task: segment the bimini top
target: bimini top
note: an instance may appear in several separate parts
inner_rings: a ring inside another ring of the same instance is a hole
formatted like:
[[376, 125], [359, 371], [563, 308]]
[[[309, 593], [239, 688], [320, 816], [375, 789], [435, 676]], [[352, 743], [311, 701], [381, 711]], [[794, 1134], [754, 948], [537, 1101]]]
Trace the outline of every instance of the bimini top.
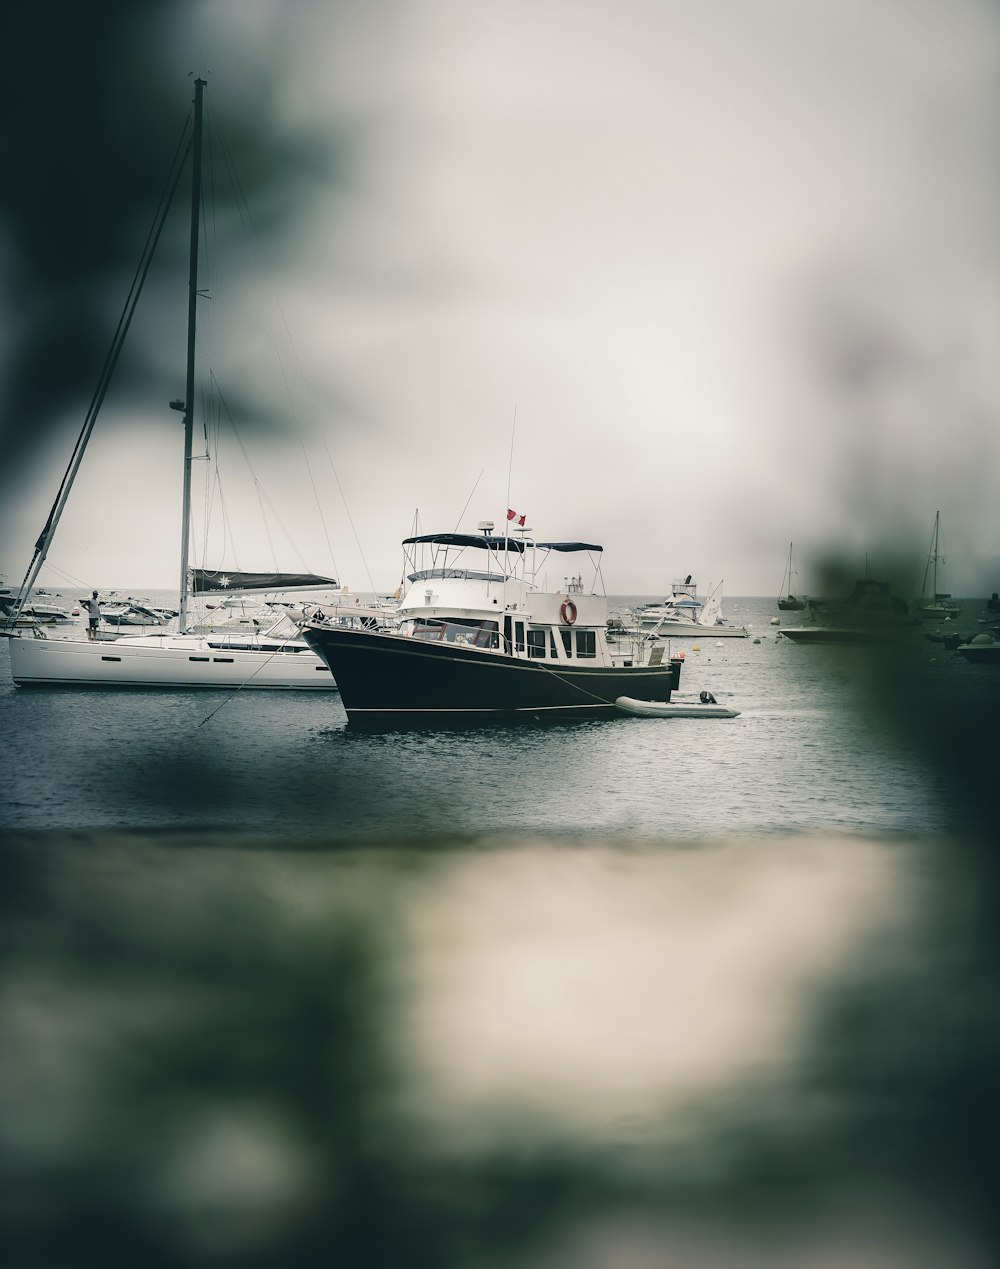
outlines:
[[526, 545], [522, 540], [494, 536], [450, 533], [421, 535], [403, 540], [403, 545], [424, 543], [496, 550], [506, 550], [522, 554]]
[[535, 544], [537, 548], [569, 553], [574, 552], [603, 552], [603, 547], [600, 545], [581, 542], [542, 542]]
[[533, 546], [539, 549], [570, 553], [583, 551], [594, 552], [603, 552], [603, 546], [581, 542], [544, 542], [534, 543], [520, 539], [497, 536], [448, 533], [414, 536], [403, 540], [403, 545], [424, 543], [495, 550], [505, 550], [517, 553], [523, 553], [526, 546]]

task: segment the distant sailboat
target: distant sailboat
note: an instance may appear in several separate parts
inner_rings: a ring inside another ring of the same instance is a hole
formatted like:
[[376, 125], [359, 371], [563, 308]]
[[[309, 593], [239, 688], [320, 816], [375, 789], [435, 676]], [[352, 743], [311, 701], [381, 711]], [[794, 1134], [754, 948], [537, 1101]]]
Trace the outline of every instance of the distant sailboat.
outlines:
[[749, 636], [745, 626], [735, 624], [727, 620], [721, 613], [723, 583], [721, 582], [710, 592], [697, 619], [697, 624], [701, 631], [709, 633], [714, 637], [732, 637], [745, 638]]
[[781, 592], [777, 600], [777, 606], [780, 611], [799, 611], [805, 608], [807, 602], [805, 598], [794, 594], [793, 579], [797, 575], [793, 567], [793, 545], [790, 541], [787, 566], [781, 584]]
[[[938, 587], [939, 566], [943, 566], [944, 559], [940, 552], [940, 511], [936, 511], [934, 528], [923, 579], [920, 599], [917, 605], [917, 614], [923, 617], [943, 619], [955, 617], [961, 613], [961, 604], [946, 592], [939, 592]], [[929, 591], [928, 587], [929, 579], [932, 583]]]

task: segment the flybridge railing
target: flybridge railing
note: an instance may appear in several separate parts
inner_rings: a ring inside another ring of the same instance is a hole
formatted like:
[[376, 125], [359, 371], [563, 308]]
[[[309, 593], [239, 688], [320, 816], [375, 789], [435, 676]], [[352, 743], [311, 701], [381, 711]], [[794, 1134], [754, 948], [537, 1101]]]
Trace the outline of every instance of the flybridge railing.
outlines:
[[477, 580], [502, 583], [506, 580], [505, 575], [476, 570], [453, 567], [436, 567], [421, 570], [407, 574], [407, 580], [412, 583], [424, 580], [448, 578], [462, 580]]
[[[604, 591], [600, 562], [603, 547], [595, 544], [576, 541], [560, 542], [537, 542], [526, 537], [501, 536], [484, 533], [479, 535], [452, 533], [418, 535], [403, 541], [405, 565], [403, 571], [410, 583], [432, 577], [463, 577], [501, 584], [516, 580], [533, 587], [537, 586], [537, 579], [552, 553], [587, 553], [594, 567], [593, 593], [597, 593], [598, 581]], [[461, 557], [467, 551], [488, 552], [488, 567], [486, 572], [460, 566]]]
[[[404, 540], [404, 572], [410, 582], [434, 578], [459, 578], [481, 580], [502, 586], [512, 580], [525, 579], [525, 543], [485, 535], [438, 534]], [[473, 553], [479, 563], [484, 551], [486, 558], [486, 570], [473, 568]]]

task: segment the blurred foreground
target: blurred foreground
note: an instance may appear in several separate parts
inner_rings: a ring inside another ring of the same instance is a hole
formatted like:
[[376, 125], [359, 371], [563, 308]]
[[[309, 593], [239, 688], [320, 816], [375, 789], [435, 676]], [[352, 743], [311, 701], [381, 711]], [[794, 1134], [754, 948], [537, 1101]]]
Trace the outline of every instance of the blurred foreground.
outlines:
[[357, 849], [210, 834], [7, 835], [0, 854], [3, 948], [0, 1202], [9, 1264], [21, 1266], [344, 1265], [651, 1269], [655, 1266], [977, 1266], [995, 1263], [999, 1247], [993, 1206], [997, 1098], [996, 947], [980, 849], [967, 841], [792, 837], [687, 845], [477, 839], [412, 850], [404, 842]]

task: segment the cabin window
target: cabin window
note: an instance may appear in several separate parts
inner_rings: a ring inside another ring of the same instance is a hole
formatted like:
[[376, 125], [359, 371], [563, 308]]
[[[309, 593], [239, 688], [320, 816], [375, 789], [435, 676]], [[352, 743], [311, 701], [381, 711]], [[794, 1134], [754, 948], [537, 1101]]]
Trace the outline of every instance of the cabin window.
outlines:
[[546, 631], [541, 628], [536, 629], [529, 629], [527, 632], [527, 649], [529, 659], [544, 659], [546, 654]]
[[504, 615], [504, 651], [509, 654], [512, 652], [512, 643], [513, 639], [512, 624], [512, 618], [508, 615]]
[[496, 649], [499, 647], [499, 631], [497, 622], [487, 621], [481, 624], [479, 632], [476, 639], [476, 646], [485, 648]]
[[443, 642], [468, 645], [483, 648], [497, 648], [499, 644], [499, 630], [497, 622], [460, 619], [446, 620], [415, 620], [411, 633], [413, 637], [426, 641]]
[[194, 662], [208, 662], [210, 658], [206, 656], [189, 656], [189, 661]]
[[314, 667], [316, 671], [323, 672], [329, 672], [329, 667], [324, 665], [322, 666], [318, 666]]
[[557, 650], [557, 646], [555, 640], [555, 632], [549, 627], [549, 635], [550, 655], [552, 659], [557, 659], [558, 655]]
[[234, 663], [234, 658], [228, 657], [214, 657], [213, 662]]
[[102, 656], [102, 661], [120, 662], [122, 657], [116, 656]]
[[445, 623], [434, 621], [415, 621], [412, 630], [412, 637], [428, 641], [440, 641], [443, 636]]
[[564, 629], [560, 631], [560, 632], [566, 656], [568, 658], [572, 658], [572, 631]]
[[578, 658], [596, 658], [596, 633], [591, 630], [578, 630], [576, 633], [576, 654]]
[[515, 651], [521, 653], [525, 652], [525, 623], [522, 621], [515, 621], [514, 625], [515, 629]]

